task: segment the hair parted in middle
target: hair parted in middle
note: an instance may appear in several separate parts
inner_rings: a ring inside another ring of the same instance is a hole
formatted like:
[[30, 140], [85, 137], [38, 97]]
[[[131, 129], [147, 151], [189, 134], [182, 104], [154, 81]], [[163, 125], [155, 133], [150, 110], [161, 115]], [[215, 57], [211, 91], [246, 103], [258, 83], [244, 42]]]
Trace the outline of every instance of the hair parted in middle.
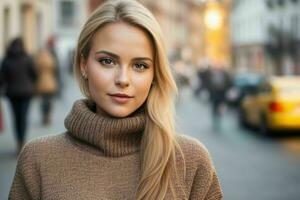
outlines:
[[182, 153], [178, 144], [175, 139], [174, 114], [174, 98], [177, 93], [177, 88], [170, 69], [165, 48], [163, 35], [159, 25], [155, 18], [149, 10], [135, 0], [108, 0], [91, 14], [84, 26], [80, 34], [75, 55], [74, 72], [83, 94], [90, 98], [87, 79], [81, 74], [80, 64], [87, 60], [93, 41], [94, 36], [98, 30], [107, 24], [121, 22], [137, 27], [145, 31], [151, 39], [154, 47], [154, 83], [151, 88], [146, 101], [146, 108], [147, 121], [141, 144], [141, 178], [136, 193], [136, 199], [164, 199], [167, 193], [169, 186], [174, 196], [175, 194], [171, 174], [175, 173], [176, 165], [176, 157], [175, 152], [177, 148]]

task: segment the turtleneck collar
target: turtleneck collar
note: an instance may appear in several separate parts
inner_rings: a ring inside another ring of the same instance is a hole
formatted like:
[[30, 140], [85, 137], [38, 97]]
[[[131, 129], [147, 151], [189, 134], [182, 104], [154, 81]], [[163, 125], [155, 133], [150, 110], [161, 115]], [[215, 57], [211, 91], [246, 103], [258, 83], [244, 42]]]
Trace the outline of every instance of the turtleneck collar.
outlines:
[[94, 146], [103, 152], [104, 156], [114, 157], [118, 157], [128, 155], [135, 152], [139, 151], [142, 134], [145, 128], [146, 120], [145, 113], [143, 109], [139, 109], [128, 117], [120, 118], [116, 118], [104, 116], [95, 113], [96, 107], [95, 103], [93, 101], [85, 99], [86, 100], [77, 100], [74, 104], [71, 111], [68, 115], [65, 120], [65, 126], [71, 136]]

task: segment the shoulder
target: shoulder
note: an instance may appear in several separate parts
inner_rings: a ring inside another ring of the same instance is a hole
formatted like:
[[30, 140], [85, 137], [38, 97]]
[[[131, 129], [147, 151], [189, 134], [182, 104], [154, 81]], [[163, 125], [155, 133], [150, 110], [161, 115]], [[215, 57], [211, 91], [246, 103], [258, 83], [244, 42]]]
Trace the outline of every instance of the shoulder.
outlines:
[[38, 156], [40, 154], [54, 153], [52, 152], [61, 148], [65, 145], [67, 141], [66, 137], [64, 133], [61, 134], [51, 135], [47, 136], [39, 137], [31, 140], [25, 144], [21, 152], [20, 157], [29, 153], [32, 155]]
[[191, 154], [197, 157], [209, 156], [209, 153], [205, 145], [195, 138], [185, 135], [178, 135], [177, 134], [176, 139], [178, 143], [181, 148], [182, 151], [186, 153]]
[[198, 139], [192, 138], [188, 136], [178, 135], [176, 138], [182, 152], [185, 165], [185, 176], [186, 186], [190, 192], [190, 199], [200, 199], [202, 197], [201, 199], [221, 199], [222, 197], [222, 192], [219, 181], [208, 150]]
[[55, 154], [55, 152], [53, 152], [53, 148], [57, 148], [57, 146], [61, 146], [63, 142], [64, 134], [59, 134], [61, 135], [55, 135], [51, 136], [41, 137], [34, 139], [25, 144], [22, 150], [19, 155], [17, 165], [17, 171], [19, 171], [22, 173], [37, 171], [41, 165], [40, 165], [46, 158], [47, 160], [47, 155]]
[[65, 140], [65, 133], [60, 133], [62, 134], [49, 135], [35, 138], [31, 140], [25, 144], [24, 148], [30, 148], [42, 145], [53, 145], [59, 143], [61, 142], [59, 141]]
[[208, 149], [198, 140], [194, 138], [184, 135], [178, 135], [177, 134], [176, 139], [183, 154], [184, 158], [185, 161], [187, 165], [191, 165], [197, 168], [199, 167], [212, 168], [212, 163], [210, 155]]

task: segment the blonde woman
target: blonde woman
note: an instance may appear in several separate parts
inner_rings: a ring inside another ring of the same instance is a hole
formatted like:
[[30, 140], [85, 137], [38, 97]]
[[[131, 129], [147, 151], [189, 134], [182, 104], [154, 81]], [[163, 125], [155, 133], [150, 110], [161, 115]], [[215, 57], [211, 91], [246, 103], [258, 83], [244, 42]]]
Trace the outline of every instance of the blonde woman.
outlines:
[[74, 70], [80, 86], [87, 99], [75, 101], [71, 111], [65, 120], [66, 133], [33, 140], [26, 145], [20, 155], [13, 184], [9, 195], [10, 199], [73, 199], [111, 199], [115, 200], [134, 199], [158, 200], [167, 199], [204, 199], [209, 200], [222, 199], [222, 194], [217, 176], [206, 148], [196, 140], [175, 134], [173, 118], [173, 102], [172, 97], [176, 90], [176, 86], [172, 77], [164, 48], [162, 35], [158, 24], [152, 14], [144, 7], [135, 1], [127, 0], [110, 0], [100, 7], [90, 16], [83, 28], [78, 41]]

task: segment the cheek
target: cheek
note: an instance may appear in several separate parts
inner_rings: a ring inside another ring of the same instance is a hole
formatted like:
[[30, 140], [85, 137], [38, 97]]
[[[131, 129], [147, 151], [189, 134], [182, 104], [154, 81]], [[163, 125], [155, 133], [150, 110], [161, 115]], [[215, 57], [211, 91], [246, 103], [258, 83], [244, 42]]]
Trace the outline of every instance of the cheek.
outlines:
[[136, 83], [135, 83], [137, 91], [140, 95], [140, 98], [144, 100], [147, 98], [152, 82], [153, 79], [152, 76], [147, 76], [149, 77], [140, 77], [136, 79]]
[[106, 90], [113, 82], [114, 76], [112, 72], [110, 71], [104, 70], [100, 68], [98, 67], [100, 66], [92, 66], [94, 67], [90, 67], [88, 73], [89, 81], [88, 79], [89, 84], [89, 88], [91, 93], [97, 93], [106, 92]]

